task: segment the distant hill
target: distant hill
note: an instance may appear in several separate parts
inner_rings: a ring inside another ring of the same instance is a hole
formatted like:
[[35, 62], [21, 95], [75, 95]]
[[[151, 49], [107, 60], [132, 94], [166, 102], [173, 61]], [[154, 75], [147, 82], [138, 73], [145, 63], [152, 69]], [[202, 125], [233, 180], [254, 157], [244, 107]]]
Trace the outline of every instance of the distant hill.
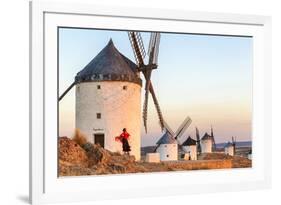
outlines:
[[[251, 147], [252, 145], [252, 141], [237, 141], [236, 144], [237, 147]], [[216, 146], [218, 148], [222, 148], [227, 144], [225, 143], [217, 143]]]

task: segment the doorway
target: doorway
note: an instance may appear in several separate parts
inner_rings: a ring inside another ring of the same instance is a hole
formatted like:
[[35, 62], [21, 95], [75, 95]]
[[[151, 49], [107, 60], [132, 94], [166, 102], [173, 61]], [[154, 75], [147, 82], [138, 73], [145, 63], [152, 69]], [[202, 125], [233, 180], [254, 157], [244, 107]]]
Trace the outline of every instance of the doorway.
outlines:
[[94, 134], [94, 144], [100, 144], [100, 146], [104, 148], [104, 134]]

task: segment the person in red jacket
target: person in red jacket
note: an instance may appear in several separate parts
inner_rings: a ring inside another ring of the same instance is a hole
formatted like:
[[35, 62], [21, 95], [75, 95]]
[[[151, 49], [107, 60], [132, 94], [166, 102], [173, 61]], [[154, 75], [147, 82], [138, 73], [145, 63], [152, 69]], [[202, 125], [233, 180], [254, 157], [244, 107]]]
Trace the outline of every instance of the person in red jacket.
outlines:
[[122, 134], [121, 132], [120, 136], [116, 137], [115, 140], [119, 140], [122, 144], [122, 147], [124, 154], [128, 154], [129, 156], [129, 153], [131, 150], [128, 140], [130, 136], [130, 135], [126, 130], [126, 128], [124, 128]]

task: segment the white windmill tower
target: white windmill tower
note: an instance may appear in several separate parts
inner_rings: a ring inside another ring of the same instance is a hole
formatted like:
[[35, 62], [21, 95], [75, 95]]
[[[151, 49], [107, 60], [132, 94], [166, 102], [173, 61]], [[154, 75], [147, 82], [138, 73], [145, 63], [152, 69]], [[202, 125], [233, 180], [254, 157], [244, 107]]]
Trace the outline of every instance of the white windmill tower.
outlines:
[[188, 117], [187, 117], [175, 133], [172, 130], [167, 124], [168, 123], [164, 122], [165, 132], [163, 136], [156, 142], [157, 146], [155, 150], [155, 152], [159, 153], [160, 155], [160, 160], [163, 161], [169, 161], [178, 160], [178, 149], [179, 147], [182, 148], [179, 144], [178, 140], [184, 133], [191, 123], [193, 121]]
[[186, 139], [187, 140], [183, 142], [182, 147], [182, 148], [187, 155], [188, 153], [188, 155], [191, 161], [192, 160], [197, 160], [197, 141], [193, 139], [190, 136]]
[[125, 127], [132, 136], [129, 141], [131, 148], [131, 154], [135, 156], [136, 160], [140, 160], [140, 145], [141, 121], [140, 117], [141, 113], [141, 90], [142, 82], [140, 78], [140, 72], [142, 72], [146, 80], [145, 91], [145, 98], [143, 114], [144, 124], [147, 131], [146, 123], [148, 96], [149, 91], [152, 96], [158, 114], [161, 127], [163, 130], [163, 119], [159, 104], [156, 97], [150, 78], [152, 69], [156, 70], [160, 39], [160, 33], [151, 33], [149, 48], [149, 61], [146, 65], [144, 62], [145, 52], [140, 34], [137, 32], [129, 32], [129, 38], [137, 61], [137, 65], [130, 60], [117, 50], [111, 39], [104, 49], [83, 69], [77, 74], [74, 81], [59, 98], [60, 101], [76, 84], [76, 127], [86, 134], [89, 142], [98, 143], [106, 149], [113, 151], [122, 151], [122, 145], [115, 141], [115, 136], [119, 134]]
[[178, 145], [177, 141], [169, 132], [165, 132], [163, 136], [160, 138], [156, 144], [158, 145], [156, 151], [156, 152], [160, 154], [160, 160], [163, 161], [169, 161], [178, 160]]
[[216, 149], [215, 136], [214, 138], [213, 129], [211, 125], [211, 135], [210, 135], [206, 132], [202, 138], [201, 138], [200, 142], [201, 148], [201, 152], [204, 153], [211, 153], [215, 151]]
[[236, 147], [236, 139], [235, 141], [233, 136], [232, 138], [232, 142], [228, 142], [225, 146], [224, 148], [226, 156], [227, 155], [233, 156], [235, 155]]
[[121, 144], [115, 141], [115, 136], [119, 134], [123, 128], [127, 128], [132, 137], [130, 140], [131, 152], [138, 160], [140, 157], [140, 139], [141, 121], [139, 117], [141, 113], [141, 90], [142, 82], [139, 76], [136, 65], [116, 49], [111, 39], [107, 44], [92, 61], [81, 70], [75, 77], [75, 81], [65, 93], [59, 98], [62, 99], [72, 86], [76, 85], [76, 127], [86, 135], [88, 141], [97, 144], [111, 151], [118, 151], [122, 152], [122, 148]]
[[203, 137], [202, 137], [200, 141], [201, 147], [201, 152], [204, 153], [211, 153], [212, 151], [213, 140], [211, 136], [206, 132]]

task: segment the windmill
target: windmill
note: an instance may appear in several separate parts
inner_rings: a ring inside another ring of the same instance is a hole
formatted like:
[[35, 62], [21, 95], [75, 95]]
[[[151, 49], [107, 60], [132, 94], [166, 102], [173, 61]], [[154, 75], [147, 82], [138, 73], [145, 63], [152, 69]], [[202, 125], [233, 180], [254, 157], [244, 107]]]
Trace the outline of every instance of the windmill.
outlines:
[[[157, 68], [160, 39], [160, 33], [156, 32], [151, 33], [149, 45], [148, 50], [148, 63], [145, 64], [146, 53], [141, 35], [139, 32], [128, 32], [129, 39], [132, 47], [136, 62], [137, 66], [137, 70], [142, 73], [146, 81], [145, 86], [145, 97], [143, 105], [143, 111], [142, 113], [145, 130], [147, 133], [147, 120], [148, 98], [149, 92], [150, 92], [157, 112], [161, 129], [162, 131], [164, 128], [164, 121], [162, 113], [152, 84], [151, 79], [152, 70]], [[63, 99], [63, 98], [77, 83], [75, 80], [59, 97], [59, 101]]]
[[164, 126], [166, 130], [166, 132], [169, 132], [173, 137], [173, 138], [179, 142], [179, 140], [186, 130], [190, 125], [192, 122], [191, 118], [187, 116], [180, 126], [179, 127], [176, 132], [173, 132], [173, 131], [166, 122], [164, 122]]
[[182, 147], [179, 141], [179, 140], [186, 130], [190, 125], [192, 121], [190, 117], [186, 117], [186, 118], [179, 127], [176, 132], [173, 131], [165, 121], [164, 120], [164, 125], [165, 131], [164, 135], [158, 140], [157, 145], [154, 151], [160, 153], [160, 157], [161, 161], [172, 160], [177, 160], [178, 156], [178, 146], [181, 150], [182, 148]]
[[[140, 133], [141, 120], [139, 117], [141, 113], [140, 101], [141, 99], [141, 84], [140, 73], [142, 73], [145, 79], [145, 96], [142, 113], [145, 130], [147, 133], [147, 114], [149, 93], [151, 94], [158, 116], [162, 132], [165, 128], [163, 116], [151, 81], [152, 70], [157, 68], [160, 38], [160, 33], [151, 32], [147, 55], [149, 60], [145, 59], [146, 53], [141, 36], [139, 32], [128, 32], [129, 39], [132, 47], [136, 63], [133, 62], [120, 52], [115, 46], [111, 38], [105, 47], [81, 70], [77, 73], [72, 84], [60, 95], [58, 100], [61, 101], [74, 86], [76, 90], [75, 95], [75, 127], [81, 130], [87, 136], [87, 140], [93, 143], [99, 142], [103, 142], [104, 148], [114, 152], [119, 151], [122, 147], [111, 138], [125, 127], [130, 130], [130, 134], [135, 137], [131, 142], [132, 153], [138, 161], [140, 158], [140, 146], [141, 138]], [[183, 134], [184, 126], [179, 128], [176, 135], [172, 137], [175, 140]], [[132, 110], [128, 115], [124, 115], [120, 110], [127, 111], [128, 107]], [[119, 109], [111, 109], [111, 105], [116, 105]], [[128, 97], [135, 100], [128, 101]]]
[[145, 86], [145, 97], [143, 105], [143, 110], [142, 114], [145, 130], [147, 133], [147, 116], [148, 102], [149, 92], [150, 92], [157, 112], [161, 129], [163, 130], [165, 126], [164, 123], [163, 116], [152, 84], [151, 79], [152, 70], [157, 68], [158, 67], [157, 63], [159, 50], [160, 38], [160, 33], [156, 32], [152, 32], [150, 38], [150, 40], [148, 50], [148, 62], [146, 65], [144, 59], [146, 55], [146, 51], [145, 51], [141, 35], [139, 32], [128, 32], [129, 39], [132, 47], [136, 62], [138, 71], [142, 73], [146, 81]]

